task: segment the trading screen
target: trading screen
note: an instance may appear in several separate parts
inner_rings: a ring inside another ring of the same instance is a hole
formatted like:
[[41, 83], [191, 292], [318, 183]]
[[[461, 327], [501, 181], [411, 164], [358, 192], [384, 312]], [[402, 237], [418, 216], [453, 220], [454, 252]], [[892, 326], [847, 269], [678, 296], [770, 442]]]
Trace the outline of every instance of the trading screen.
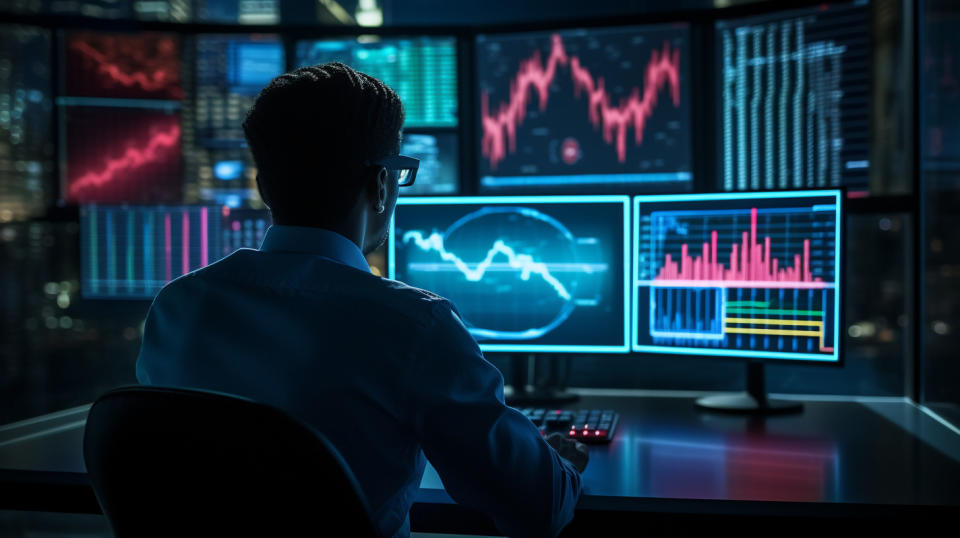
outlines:
[[129, 34], [75, 32], [67, 34], [64, 44], [64, 80], [65, 96], [58, 99], [65, 144], [60, 150], [65, 162], [62, 196], [71, 203], [135, 203], [180, 202], [182, 181], [180, 108], [183, 92], [180, 76], [180, 46], [176, 36], [165, 34]]
[[271, 220], [266, 210], [233, 210], [229, 207], [169, 205], [162, 206], [84, 205], [80, 212], [82, 281], [81, 288], [84, 297], [107, 299], [152, 299], [166, 283], [180, 276], [214, 262], [240, 248], [258, 248]]
[[716, 28], [720, 89], [718, 93], [719, 121], [718, 139], [720, 182], [724, 191], [737, 191], [844, 186], [865, 192], [869, 178], [869, 82], [870, 78], [869, 7], [865, 0], [850, 4], [824, 4], [813, 8], [754, 18], [718, 22]]
[[125, 203], [178, 203], [181, 198], [182, 174], [180, 152], [180, 129], [179, 115], [161, 111], [123, 108], [71, 107], [66, 111], [66, 136], [70, 142], [66, 149], [67, 161], [67, 197], [72, 202]]
[[359, 71], [379, 79], [396, 91], [403, 102], [406, 114], [405, 128], [446, 127], [456, 127], [458, 122], [458, 99], [456, 53], [456, 39], [447, 37], [420, 37], [416, 38], [384, 38], [372, 40], [336, 40], [300, 41], [297, 45], [297, 67], [337, 61], [344, 63]]
[[628, 307], [627, 284], [629, 199], [625, 196], [533, 197], [427, 197], [399, 199], [388, 245], [388, 276], [441, 295], [455, 304], [466, 326], [484, 351], [628, 352]]
[[189, 144], [185, 144], [185, 162], [187, 169], [185, 200], [237, 207], [261, 206], [255, 183], [256, 169], [246, 145], [241, 125], [244, 117], [260, 90], [274, 78], [285, 71], [285, 58], [283, 44], [277, 35], [200, 35], [196, 40], [194, 55], [195, 61], [192, 72], [195, 82], [195, 91], [188, 96], [185, 126]]
[[178, 100], [183, 98], [180, 74], [180, 44], [177, 36], [162, 34], [122, 34], [87, 32], [75, 32], [68, 35], [66, 46], [66, 94], [72, 96], [137, 99], [169, 99]]
[[633, 351], [823, 361], [839, 361], [840, 319], [841, 190], [770, 193], [641, 196], [634, 198], [634, 228]]
[[480, 138], [479, 176], [481, 189], [556, 187], [592, 187], [688, 190], [692, 178], [689, 70], [689, 29], [684, 25], [657, 26], [478, 36], [476, 44]]
[[50, 32], [34, 28], [4, 25], [0, 29], [0, 83], [0, 223], [42, 215], [51, 201], [51, 179], [53, 158], [52, 113], [52, 74], [50, 70], [51, 38]]
[[420, 160], [415, 182], [412, 186], [400, 188], [400, 195], [424, 195], [457, 194], [459, 189], [458, 140], [455, 132], [448, 133], [435, 131], [428, 133], [420, 133], [404, 132], [401, 150], [401, 154], [416, 158]]

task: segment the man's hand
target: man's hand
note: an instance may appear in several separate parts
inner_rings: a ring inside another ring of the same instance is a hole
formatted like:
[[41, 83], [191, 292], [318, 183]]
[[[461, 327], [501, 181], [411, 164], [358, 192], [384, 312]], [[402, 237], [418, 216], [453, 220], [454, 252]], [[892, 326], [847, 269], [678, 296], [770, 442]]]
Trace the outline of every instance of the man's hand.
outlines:
[[577, 470], [581, 473], [585, 470], [589, 457], [588, 449], [586, 445], [577, 441], [568, 439], [562, 433], [553, 433], [546, 437], [548, 444], [556, 450], [560, 456], [572, 463]]

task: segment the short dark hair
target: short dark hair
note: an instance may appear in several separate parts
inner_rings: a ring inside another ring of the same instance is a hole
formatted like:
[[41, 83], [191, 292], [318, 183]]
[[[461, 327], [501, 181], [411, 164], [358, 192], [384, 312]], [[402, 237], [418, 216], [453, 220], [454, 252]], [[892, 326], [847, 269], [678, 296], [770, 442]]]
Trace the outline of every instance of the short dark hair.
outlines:
[[363, 189], [364, 162], [378, 159], [398, 152], [404, 116], [403, 107], [397, 93], [379, 80], [338, 62], [300, 68], [275, 78], [260, 92], [243, 123], [245, 135], [258, 169], [258, 186], [275, 219], [286, 224], [317, 225], [336, 223], [346, 215]]

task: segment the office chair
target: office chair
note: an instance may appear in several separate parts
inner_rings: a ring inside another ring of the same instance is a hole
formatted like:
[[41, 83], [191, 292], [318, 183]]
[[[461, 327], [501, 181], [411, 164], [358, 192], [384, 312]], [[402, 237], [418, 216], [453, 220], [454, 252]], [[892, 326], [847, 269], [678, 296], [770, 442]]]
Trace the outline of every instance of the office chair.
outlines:
[[323, 436], [278, 409], [243, 398], [214, 392], [141, 386], [115, 389], [103, 395], [92, 405], [86, 424], [83, 452], [90, 482], [116, 537], [204, 535], [233, 536], [273, 536], [294, 535], [378, 537], [366, 501], [350, 469], [333, 446]]

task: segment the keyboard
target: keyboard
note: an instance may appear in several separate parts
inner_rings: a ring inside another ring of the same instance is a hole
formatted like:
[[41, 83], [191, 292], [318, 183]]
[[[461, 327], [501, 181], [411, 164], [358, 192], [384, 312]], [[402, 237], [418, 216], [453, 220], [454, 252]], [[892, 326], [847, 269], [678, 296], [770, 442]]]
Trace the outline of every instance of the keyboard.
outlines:
[[611, 410], [586, 409], [570, 410], [559, 410], [539, 408], [518, 408], [519, 411], [536, 425], [544, 436], [557, 432], [565, 434], [569, 439], [573, 439], [586, 444], [606, 444], [612, 441], [619, 419], [619, 414]]

